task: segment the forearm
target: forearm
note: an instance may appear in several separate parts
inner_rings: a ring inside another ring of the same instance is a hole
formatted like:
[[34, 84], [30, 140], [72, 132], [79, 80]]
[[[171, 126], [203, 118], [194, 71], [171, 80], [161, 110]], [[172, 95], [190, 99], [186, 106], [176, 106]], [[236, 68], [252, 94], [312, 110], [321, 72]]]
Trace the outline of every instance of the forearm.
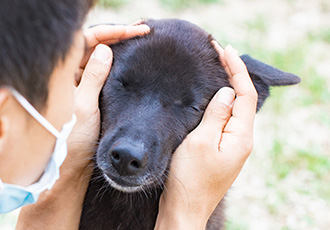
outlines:
[[[200, 230], [205, 229], [209, 218], [213, 210], [214, 209], [212, 205], [206, 205], [211, 202], [209, 202], [196, 199], [190, 199], [182, 190], [181, 192], [174, 194], [162, 194], [159, 205], [159, 211], [156, 222], [155, 230], [165, 230], [169, 229], [186, 230]], [[172, 192], [177, 190], [172, 190]], [[171, 187], [172, 183], [169, 187]]]
[[57, 181], [52, 189], [41, 194], [36, 204], [30, 205], [23, 207], [20, 213], [16, 229], [19, 230], [23, 230], [27, 229], [32, 230], [42, 229], [47, 230], [74, 230], [78, 229], [85, 194], [87, 190], [91, 172], [85, 172], [82, 174], [72, 173], [66, 170], [62, 170], [60, 179]]
[[187, 215], [187, 213], [181, 213], [173, 210], [169, 210], [170, 212], [162, 211], [158, 214], [156, 223], [155, 230], [166, 230], [170, 229], [183, 230], [202, 230], [206, 228], [207, 218], [204, 218], [200, 216], [196, 216], [195, 218], [191, 215]]

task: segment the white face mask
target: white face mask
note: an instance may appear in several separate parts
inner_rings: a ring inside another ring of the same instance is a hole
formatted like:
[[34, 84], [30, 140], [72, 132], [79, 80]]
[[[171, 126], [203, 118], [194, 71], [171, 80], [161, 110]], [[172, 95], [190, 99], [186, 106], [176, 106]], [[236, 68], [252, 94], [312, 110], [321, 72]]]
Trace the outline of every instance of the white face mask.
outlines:
[[55, 146], [54, 152], [44, 172], [39, 181], [29, 186], [25, 187], [17, 185], [3, 183], [0, 178], [0, 214], [9, 212], [15, 209], [23, 206], [29, 204], [35, 203], [42, 192], [48, 189], [51, 189], [59, 177], [59, 169], [67, 155], [67, 145], [66, 141], [76, 121], [76, 117], [74, 114], [71, 121], [63, 125], [62, 130], [59, 132], [24, 98], [24, 97], [13, 88], [9, 88], [12, 94], [23, 107], [43, 126], [51, 133], [57, 138]]

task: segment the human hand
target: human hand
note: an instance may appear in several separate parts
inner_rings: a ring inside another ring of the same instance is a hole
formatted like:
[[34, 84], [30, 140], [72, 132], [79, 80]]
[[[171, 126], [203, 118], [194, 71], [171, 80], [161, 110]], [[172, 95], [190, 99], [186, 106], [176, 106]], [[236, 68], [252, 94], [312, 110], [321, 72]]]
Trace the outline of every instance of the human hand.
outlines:
[[131, 25], [126, 26], [120, 25], [99, 25], [86, 30], [84, 33], [86, 46], [85, 53], [80, 65], [80, 72], [76, 77], [75, 108], [75, 113], [77, 116], [77, 122], [68, 140], [68, 144], [69, 154], [61, 169], [62, 172], [67, 169], [76, 173], [80, 172], [86, 175], [91, 175], [92, 167], [87, 167], [90, 163], [93, 154], [95, 153], [99, 135], [100, 127], [100, 115], [98, 98], [101, 90], [108, 75], [112, 64], [112, 51], [107, 45], [113, 44], [123, 40], [138, 36], [142, 36], [150, 32], [150, 28], [146, 25], [141, 24], [141, 20]]
[[230, 84], [233, 86], [234, 90], [226, 87], [221, 89], [214, 97], [209, 104], [201, 122], [197, 128], [189, 134], [173, 155], [170, 171], [164, 192], [161, 197], [160, 202], [160, 207], [156, 225], [156, 229], [205, 229], [208, 220], [210, 216], [238, 175], [252, 150], [253, 142], [253, 125], [257, 102], [257, 94], [253, 84], [250, 78], [245, 65], [239, 57], [237, 52], [230, 46], [223, 50], [218, 43], [213, 42], [214, 46], [219, 53], [221, 62], [229, 77]]
[[[80, 73], [82, 73], [85, 68], [88, 61], [95, 48], [99, 44], [104, 44], [109, 45], [117, 43], [124, 40], [132, 38], [138, 36], [142, 36], [150, 32], [150, 28], [146, 24], [142, 24], [144, 21], [140, 20], [127, 26], [123, 25], [99, 25], [88, 29], [84, 32], [85, 40], [85, 54], [81, 62], [80, 67]], [[79, 83], [81, 74], [77, 76], [76, 82]]]

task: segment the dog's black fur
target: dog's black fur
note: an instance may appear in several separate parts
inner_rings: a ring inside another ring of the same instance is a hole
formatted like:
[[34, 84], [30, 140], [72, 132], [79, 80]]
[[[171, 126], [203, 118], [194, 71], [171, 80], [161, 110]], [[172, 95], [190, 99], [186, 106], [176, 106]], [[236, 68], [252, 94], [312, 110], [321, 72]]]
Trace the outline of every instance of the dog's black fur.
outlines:
[[[188, 133], [197, 126], [209, 101], [219, 88], [230, 85], [227, 76], [220, 63], [218, 54], [211, 43], [212, 37], [202, 29], [188, 22], [175, 19], [166, 20], [149, 20], [145, 23], [151, 27], [151, 33], [143, 37], [136, 38], [111, 46], [114, 54], [114, 63], [109, 77], [101, 93], [100, 99], [101, 119], [101, 140], [96, 155], [96, 167], [86, 195], [80, 226], [81, 230], [123, 229], [142, 230], [153, 229], [158, 211], [158, 203], [171, 160], [172, 154]], [[269, 93], [269, 86], [297, 84], [300, 79], [294, 75], [283, 72], [260, 62], [243, 54], [242, 59], [246, 64], [259, 96], [257, 110], [261, 107]], [[222, 204], [220, 204], [208, 222], [208, 229], [219, 229], [223, 228]], [[127, 158], [127, 151], [133, 159], [128, 165], [117, 163]]]

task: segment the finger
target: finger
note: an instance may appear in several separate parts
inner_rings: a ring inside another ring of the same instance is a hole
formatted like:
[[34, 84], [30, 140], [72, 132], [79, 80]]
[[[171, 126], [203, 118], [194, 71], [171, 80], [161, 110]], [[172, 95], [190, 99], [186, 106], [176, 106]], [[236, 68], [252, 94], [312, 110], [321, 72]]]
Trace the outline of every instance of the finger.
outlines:
[[231, 76], [232, 76], [239, 73], [244, 71], [246, 68], [245, 64], [244, 64], [240, 58], [237, 50], [235, 49], [230, 45], [228, 45], [225, 49], [223, 55], [224, 53], [224, 59], [225, 63], [224, 64], [228, 67], [229, 73], [227, 73]]
[[75, 82], [75, 88], [76, 86], [77, 88], [80, 83], [82, 75], [83, 75], [84, 69], [80, 68], [79, 69], [75, 75], [75, 80], [74, 84]]
[[230, 72], [226, 63], [224, 55], [224, 50], [219, 44], [217, 41], [214, 40], [211, 42], [214, 47], [215, 48], [219, 55], [219, 57], [221, 64], [229, 76], [230, 74]]
[[89, 58], [91, 54], [94, 50], [94, 47], [99, 44], [106, 44], [108, 45], [117, 43], [123, 40], [138, 36], [142, 36], [150, 32], [150, 28], [146, 25], [127, 26], [121, 25], [100, 25], [88, 29], [84, 31], [85, 40], [86, 46], [85, 54], [80, 64], [80, 68], [84, 69]]
[[96, 45], [101, 43], [111, 45], [113, 41], [117, 42], [123, 40], [138, 36], [142, 36], [150, 32], [150, 29], [148, 25], [143, 24], [141, 25], [132, 26], [118, 25], [101, 25], [93, 27], [89, 29], [84, 32], [86, 40], [87, 49], [96, 46]]
[[[220, 157], [224, 160], [229, 168], [235, 169], [243, 167], [245, 162], [250, 155], [252, 151], [253, 147], [253, 128], [247, 129], [243, 126], [247, 126], [247, 124], [236, 118], [231, 117], [225, 128], [221, 138], [221, 142], [219, 144], [219, 153]], [[248, 132], [243, 131], [247, 130]]]
[[228, 87], [222, 87], [216, 94], [210, 102], [205, 112], [201, 122], [198, 128], [203, 130], [208, 139], [212, 141], [216, 141], [218, 143], [221, 137], [222, 132], [230, 117], [231, 117], [232, 107], [233, 102], [235, 97], [235, 93], [234, 90]]
[[144, 23], [144, 20], [140, 19], [136, 21], [129, 25], [130, 26], [135, 26], [140, 25]]
[[248, 124], [253, 125], [253, 122], [256, 111], [257, 99], [257, 94], [254, 86], [244, 63], [240, 58], [237, 51], [230, 46], [227, 46], [224, 52], [224, 58], [225, 64], [228, 68], [229, 74], [230, 75], [229, 80], [235, 91], [237, 95], [233, 109], [233, 116], [241, 119], [248, 123]]
[[111, 67], [112, 61], [112, 51], [108, 46], [100, 44], [96, 47], [87, 64], [82, 76], [81, 81], [77, 89], [77, 94], [78, 100], [83, 103], [84, 106], [94, 106], [98, 107], [98, 100], [99, 94], [109, 73]]
[[125, 34], [120, 38], [120, 40], [124, 40], [132, 38], [137, 36], [141, 36], [145, 35], [150, 32], [150, 28], [149, 26], [145, 24], [140, 24], [142, 25], [131, 26], [127, 26], [127, 30]]
[[214, 40], [211, 42], [217, 52], [218, 52], [220, 61], [223, 67], [225, 67], [224, 52], [224, 50], [217, 41]]

